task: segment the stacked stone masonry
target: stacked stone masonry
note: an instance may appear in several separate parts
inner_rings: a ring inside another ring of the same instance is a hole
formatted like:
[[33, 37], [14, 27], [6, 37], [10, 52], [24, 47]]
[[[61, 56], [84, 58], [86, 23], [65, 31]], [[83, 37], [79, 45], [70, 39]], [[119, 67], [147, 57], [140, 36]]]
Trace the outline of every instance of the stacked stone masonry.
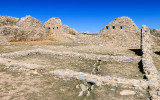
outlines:
[[153, 62], [152, 57], [152, 53], [151, 40], [151, 36], [149, 28], [144, 25], [142, 27], [142, 33], [141, 31], [142, 39], [142, 46], [141, 44], [143, 54], [142, 57], [143, 68], [145, 73], [145, 75], [148, 81], [149, 91], [150, 95], [152, 100], [160, 100], [160, 96], [158, 96], [158, 93], [160, 89], [160, 81], [158, 80], [159, 76], [158, 77], [158, 72]]
[[113, 21], [108, 24], [101, 30], [99, 34], [101, 37], [106, 39], [112, 43], [123, 46], [127, 47], [136, 48], [140, 48], [140, 31], [136, 24], [132, 21], [133, 20], [127, 17], [120, 17], [113, 20]]
[[[65, 38], [69, 38], [73, 36], [72, 35], [78, 34], [78, 32], [77, 31], [62, 24], [61, 20], [58, 18], [52, 18], [47, 21], [46, 21], [44, 25], [40, 21], [35, 18], [31, 16], [27, 16], [22, 18], [21, 19], [7, 16], [0, 16], [0, 38], [6, 38], [4, 39], [8, 41], [7, 42], [27, 41], [33, 41], [50, 40], [57, 40], [61, 41], [66, 39]], [[0, 41], [0, 45], [3, 44], [5, 44], [5, 41]], [[66, 37], [64, 38], [62, 37]]]

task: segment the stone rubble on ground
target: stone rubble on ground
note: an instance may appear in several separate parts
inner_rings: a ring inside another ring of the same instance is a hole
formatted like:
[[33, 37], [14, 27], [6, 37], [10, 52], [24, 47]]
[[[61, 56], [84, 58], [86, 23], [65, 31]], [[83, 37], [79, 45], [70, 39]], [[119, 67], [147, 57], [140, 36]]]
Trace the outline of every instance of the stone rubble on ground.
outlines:
[[49, 74], [57, 76], [61, 78], [69, 78], [76, 79], [88, 82], [94, 83], [99, 86], [100, 85], [110, 85], [121, 86], [134, 87], [134, 88], [136, 87], [144, 89], [147, 89], [148, 87], [148, 82], [142, 79], [133, 79], [119, 78], [107, 76], [102, 76], [92, 75], [88, 73], [78, 72], [73, 71], [68, 69], [56, 69], [58, 70], [54, 70], [54, 72]]
[[80, 87], [82, 91], [80, 91], [78, 96], [82, 96], [84, 93], [85, 92], [88, 90], [88, 87], [83, 84], [80, 84]]
[[141, 58], [140, 56], [114, 56], [106, 55], [90, 54], [84, 53], [68, 52], [62, 51], [64, 52], [62, 52], [50, 50], [40, 49], [37, 49], [33, 50], [24, 50], [15, 52], [7, 53], [0, 54], [0, 57], [5, 57], [9, 58], [8, 57], [12, 58], [17, 57], [25, 56], [38, 53], [48, 55], [57, 55], [61, 56], [64, 55], [68, 55], [73, 57], [77, 57], [91, 60], [100, 60], [105, 61], [120, 62], [131, 62], [135, 61], [138, 62], [142, 59]]
[[45, 68], [45, 66], [38, 65], [34, 64], [30, 64], [25, 62], [20, 62], [15, 60], [4, 58], [0, 58], [0, 64], [5, 66], [8, 67], [15, 67], [20, 69], [20, 68], [33, 70], [37, 69], [40, 70]]

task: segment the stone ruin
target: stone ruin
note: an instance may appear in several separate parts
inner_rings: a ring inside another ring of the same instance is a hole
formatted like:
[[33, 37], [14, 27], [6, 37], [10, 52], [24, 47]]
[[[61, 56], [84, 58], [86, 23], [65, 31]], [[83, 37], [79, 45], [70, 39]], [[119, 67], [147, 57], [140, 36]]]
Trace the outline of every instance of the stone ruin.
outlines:
[[[69, 42], [73, 43], [74, 42], [78, 42], [78, 39], [81, 38], [77, 31], [76, 30], [71, 28], [66, 25], [63, 25], [60, 19], [58, 18], [51, 18], [43, 24], [38, 20], [35, 18], [31, 16], [27, 16], [20, 19], [20, 20], [17, 18], [5, 16], [0, 16], [0, 38], [4, 38], [0, 40], [0, 44], [10, 44], [7, 42], [26, 41], [33, 41], [50, 40], [60, 42]], [[115, 19], [104, 27], [100, 32], [98, 36], [94, 38], [98, 38], [100, 40], [96, 40], [97, 43], [102, 42], [104, 42], [104, 44], [113, 44], [119, 46], [139, 49], [140, 47], [140, 31], [136, 24], [129, 18], [127, 17], [120, 17]], [[86, 34], [83, 38], [82, 36], [82, 40], [87, 42], [88, 41], [87, 36]], [[93, 44], [94, 40], [90, 39], [88, 40], [92, 42]]]
[[160, 100], [160, 78], [159, 73], [156, 68], [152, 59], [153, 53], [151, 45], [151, 38], [150, 29], [144, 25], [142, 26], [141, 35], [141, 49], [143, 53], [142, 57], [141, 55], [142, 66], [143, 72], [144, 70], [144, 76], [147, 78], [141, 79], [133, 79], [119, 78], [107, 76], [102, 76], [89, 74], [87, 73], [77, 72], [67, 69], [59, 69], [49, 72], [52, 74], [57, 76], [61, 78], [69, 78], [86, 81], [86, 82], [90, 82], [99, 86], [100, 85], [112, 85], [116, 86], [118, 85], [124, 87], [134, 87], [142, 90], [143, 89], [148, 89], [149, 91], [150, 99], [148, 100]]
[[19, 51], [17, 52], [0, 54], [0, 64], [4, 65], [8, 67], [16, 67], [21, 68], [35, 70], [40, 69], [44, 69], [47, 67], [43, 66], [34, 64], [30, 64], [25, 62], [19, 62], [15, 60], [12, 60], [11, 58], [30, 55], [33, 54], [37, 53], [51, 55], [58, 55], [73, 56], [77, 56], [80, 58], [95, 60], [109, 61], [124, 62], [140, 61], [141, 60], [143, 65], [142, 68], [144, 72], [144, 77], [145, 75], [146, 79], [130, 79], [117, 77], [105, 76], [95, 75], [87, 73], [80, 72], [76, 72], [71, 70], [65, 69], [58, 69], [49, 72], [51, 76], [52, 75], [57, 76], [61, 78], [70, 78], [84, 81], [86, 82], [95, 84], [99, 86], [100, 85], [108, 85], [126, 87], [133, 88], [143, 90], [149, 90], [150, 99], [153, 100], [160, 100], [160, 81], [157, 70], [152, 59], [152, 53], [153, 53], [151, 45], [151, 36], [149, 28], [148, 28], [144, 25], [142, 26], [141, 35], [141, 49], [144, 55], [136, 57], [118, 56], [103, 55], [91, 54], [82, 53], [68, 52], [61, 52], [49, 50], [40, 49], [32, 50]]
[[108, 41], [112, 43], [126, 47], [133, 47], [140, 48], [140, 31], [136, 24], [132, 21], [133, 20], [127, 17], [120, 17], [113, 20], [113, 21], [108, 24], [100, 31], [99, 35], [103, 38], [104, 38]]
[[142, 57], [143, 69], [146, 77], [148, 81], [149, 93], [151, 97], [152, 100], [160, 100], [160, 82], [158, 72], [156, 68], [152, 59], [153, 53], [151, 45], [151, 37], [150, 30], [147, 26], [143, 25], [142, 28], [141, 32], [142, 34], [141, 33], [142, 38], [141, 43], [142, 41], [141, 45], [142, 43], [141, 48], [143, 53]]
[[47, 39], [52, 40], [57, 40], [57, 41], [61, 40], [61, 41], [65, 40], [66, 41], [64, 42], [69, 41], [75, 37], [72, 35], [75, 35], [79, 33], [74, 29], [70, 28], [66, 25], [63, 25], [60, 19], [58, 18], [53, 18], [55, 17], [51, 18], [48, 20], [48, 21], [44, 23], [44, 26], [47, 31], [48, 35], [47, 34]]
[[60, 19], [58, 18], [53, 18], [49, 19], [46, 23], [45, 21], [44, 26], [48, 32], [48, 34], [47, 38], [49, 39], [53, 39], [53, 36], [56, 34], [60, 34], [62, 31], [62, 23]]
[[8, 26], [6, 25], [11, 26], [15, 26], [16, 24], [19, 20], [19, 18], [17, 18], [6, 16], [0, 16], [0, 27], [3, 26]]
[[[52, 51], [39, 49], [33, 50], [20, 51], [12, 53], [0, 54], [0, 64], [4, 65], [8, 67], [23, 67], [27, 69], [44, 69], [45, 67], [46, 66], [34, 65], [36, 64], [31, 64], [24, 62], [19, 62], [15, 60], [9, 59], [10, 58], [18, 56], [25, 56], [31, 54], [37, 53], [53, 55], [62, 55], [77, 56], [81, 58], [96, 60], [108, 61], [125, 62], [129, 62], [137, 60], [138, 61], [142, 60], [144, 75], [147, 79], [130, 79], [122, 78], [107, 76], [100, 76], [89, 74], [90, 73], [76, 72], [71, 70], [65, 69], [58, 69], [50, 72], [51, 75], [53, 75], [57, 76], [61, 78], [71, 78], [81, 80], [99, 85], [113, 85], [117, 86], [118, 85], [124, 87], [130, 87], [138, 89], [147, 89], [149, 90], [150, 98], [152, 100], [160, 100], [160, 81], [157, 70], [152, 59], [153, 53], [151, 45], [151, 36], [149, 28], [147, 28], [144, 24], [142, 27], [141, 33], [140, 31], [136, 25], [134, 24], [132, 20], [126, 17], [121, 17], [108, 24], [100, 33], [100, 35], [104, 37], [109, 38], [115, 42], [113, 39], [122, 39], [126, 36], [126, 41], [121, 41], [126, 42], [127, 45], [130, 38], [135, 45], [130, 44], [131, 46], [140, 47], [141, 44], [141, 49], [144, 55], [137, 57], [115, 56], [105, 55], [87, 54], [83, 53], [65, 52]], [[6, 39], [7, 40], [3, 40], [2, 45], [4, 42], [4, 45], [8, 41], [27, 41], [49, 39], [54, 40], [55, 36], [59, 37], [59, 38], [64, 35], [64, 36], [69, 37], [73, 35], [69, 34], [68, 34], [71, 30], [75, 34], [77, 34], [76, 30], [72, 30], [67, 26], [63, 25], [62, 24], [60, 19], [56, 18], [52, 18], [47, 21], [43, 26], [40, 21], [30, 16], [25, 17], [20, 20], [16, 19], [17, 18], [7, 17], [1, 16], [0, 19], [0, 37], [2, 37]], [[1, 41], [0, 39], [0, 45], [1, 43], [2, 39]], [[52, 24], [55, 23], [57, 24]], [[58, 35], [61, 34], [63, 35]]]
[[[19, 20], [20, 19], [12, 17], [6, 16], [1, 16], [0, 19], [0, 33], [2, 33], [2, 31], [1, 31], [3, 26], [9, 26], [7, 25], [11, 26], [15, 26], [16, 24]], [[4, 35], [5, 34], [0, 34], [0, 45], [8, 45], [9, 44], [8, 41]], [[8, 31], [8, 30], [9, 29], [5, 30]]]
[[[9, 43], [7, 42], [25, 41], [33, 41], [48, 40], [46, 39], [53, 40], [59, 40], [57, 41], [66, 40], [63, 37], [64, 34], [65, 38], [69, 37], [70, 38], [74, 36], [71, 36], [79, 33], [76, 30], [72, 29], [67, 26], [62, 24], [61, 20], [58, 18], [52, 18], [47, 21], [44, 25], [40, 21], [35, 18], [31, 16], [27, 16], [20, 19], [22, 20], [20, 20], [17, 18], [6, 16], [0, 16], [0, 38], [4, 38], [0, 40], [0, 42], [1, 46], [3, 43], [4, 45]], [[72, 34], [68, 34], [71, 32], [72, 32]], [[61, 39], [62, 38], [64, 39]]]

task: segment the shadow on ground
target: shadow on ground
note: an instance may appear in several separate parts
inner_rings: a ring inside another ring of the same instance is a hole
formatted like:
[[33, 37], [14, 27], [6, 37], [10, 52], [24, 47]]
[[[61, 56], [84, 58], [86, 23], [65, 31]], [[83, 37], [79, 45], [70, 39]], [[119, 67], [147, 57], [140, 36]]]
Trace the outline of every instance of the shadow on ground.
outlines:
[[129, 50], [134, 52], [136, 55], [141, 56], [142, 56], [142, 49], [129, 49]]

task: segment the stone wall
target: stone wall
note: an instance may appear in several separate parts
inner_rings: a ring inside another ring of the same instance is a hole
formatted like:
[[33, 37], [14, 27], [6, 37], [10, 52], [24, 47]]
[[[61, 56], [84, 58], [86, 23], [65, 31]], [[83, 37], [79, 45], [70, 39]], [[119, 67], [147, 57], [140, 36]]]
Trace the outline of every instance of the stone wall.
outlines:
[[36, 70], [34, 69], [39, 69], [40, 70], [45, 68], [45, 66], [44, 66], [33, 64], [28, 63], [24, 62], [21, 61], [21, 62], [14, 60], [6, 58], [1, 58], [0, 56], [0, 65], [3, 65], [7, 67], [7, 68], [12, 67], [13, 68], [14, 67], [25, 70], [25, 69]]
[[[4, 31], [2, 26], [15, 26], [16, 24], [19, 20], [19, 18], [17, 18], [6, 16], [0, 16], [0, 45], [9, 45], [8, 40], [5, 35], [6, 34], [3, 34]], [[8, 30], [4, 30], [7, 31], [8, 33]], [[2, 33], [2, 31], [3, 31], [3, 32]], [[11, 37], [12, 37], [12, 36], [11, 35]]]
[[62, 32], [62, 23], [60, 19], [58, 18], [53, 18], [55, 17], [49, 19], [49, 20], [44, 23], [44, 26], [48, 33], [48, 37], [47, 38], [51, 40], [53, 40], [56, 33], [57, 34], [61, 34]]
[[80, 80], [88, 82], [94, 83], [99, 86], [100, 85], [107, 85], [105, 84], [110, 85], [117, 86], [132, 87], [136, 87], [142, 89], [147, 89], [148, 85], [146, 81], [142, 79], [138, 80], [134, 79], [116, 78], [117, 77], [104, 76], [92, 75], [88, 73], [78, 72], [73, 71], [68, 69], [56, 69], [58, 70], [51, 71], [50, 74], [53, 75], [57, 76], [61, 78], [71, 78]]
[[75, 29], [68, 27], [70, 26], [64, 25], [63, 26], [63, 31], [68, 34], [75, 35], [79, 34], [78, 33]]
[[60, 42], [73, 42], [75, 40], [75, 36], [73, 36], [77, 34], [77, 30], [76, 32], [75, 30], [70, 28], [67, 26], [63, 25], [60, 19], [58, 18], [53, 18], [55, 17], [51, 18], [47, 21], [44, 23], [44, 26], [48, 33], [47, 39], [52, 40], [54, 40]]
[[10, 45], [10, 44], [5, 37], [6, 36], [4, 36], [0, 34], [0, 45]]
[[140, 31], [136, 24], [132, 21], [133, 20], [127, 17], [119, 17], [121, 18], [117, 18], [115, 19], [104, 27], [100, 32], [99, 35], [103, 38], [111, 42], [112, 43], [116, 44], [120, 46], [122, 46], [134, 48], [140, 48]]
[[149, 91], [150, 95], [153, 100], [160, 100], [160, 96], [158, 96], [158, 92], [160, 92], [159, 90], [160, 88], [160, 80], [158, 80], [158, 72], [156, 68], [152, 59], [152, 51], [151, 42], [151, 38], [150, 29], [144, 25], [142, 27], [141, 33], [142, 37], [141, 46], [143, 54], [142, 57], [143, 68], [145, 73], [145, 75], [148, 80], [148, 85], [150, 90]]
[[[58, 18], [52, 18], [47, 21], [44, 25], [40, 21], [35, 18], [31, 16], [27, 16], [20, 19], [22, 20], [20, 20], [17, 18], [6, 16], [0, 16], [0, 36], [3, 36], [4, 39], [5, 37], [8, 42], [25, 41], [36, 41], [49, 39], [50, 40], [54, 40], [67, 42], [67, 41], [71, 42], [75, 39], [74, 38], [73, 34], [74, 35], [78, 33], [77, 31], [68, 27], [63, 26], [61, 20]], [[4, 42], [3, 44], [5, 44]]]
[[4, 36], [4, 39], [5, 37], [8, 42], [16, 41], [25, 40], [26, 38], [24, 34], [24, 33], [20, 27], [16, 26], [3, 26], [1, 27], [0, 28], [0, 34]]
[[16, 18], [8, 16], [0, 16], [0, 27], [3, 26], [9, 26], [7, 25], [12, 26], [16, 25], [19, 20], [19, 18]]
[[22, 18], [21, 19], [16, 25], [21, 28], [21, 31], [22, 29], [24, 36], [25, 34], [25, 40], [28, 41], [44, 40], [45, 40], [48, 34], [45, 29], [42, 23], [40, 22], [42, 21], [37, 20], [37, 19], [30, 16], [27, 16]]

